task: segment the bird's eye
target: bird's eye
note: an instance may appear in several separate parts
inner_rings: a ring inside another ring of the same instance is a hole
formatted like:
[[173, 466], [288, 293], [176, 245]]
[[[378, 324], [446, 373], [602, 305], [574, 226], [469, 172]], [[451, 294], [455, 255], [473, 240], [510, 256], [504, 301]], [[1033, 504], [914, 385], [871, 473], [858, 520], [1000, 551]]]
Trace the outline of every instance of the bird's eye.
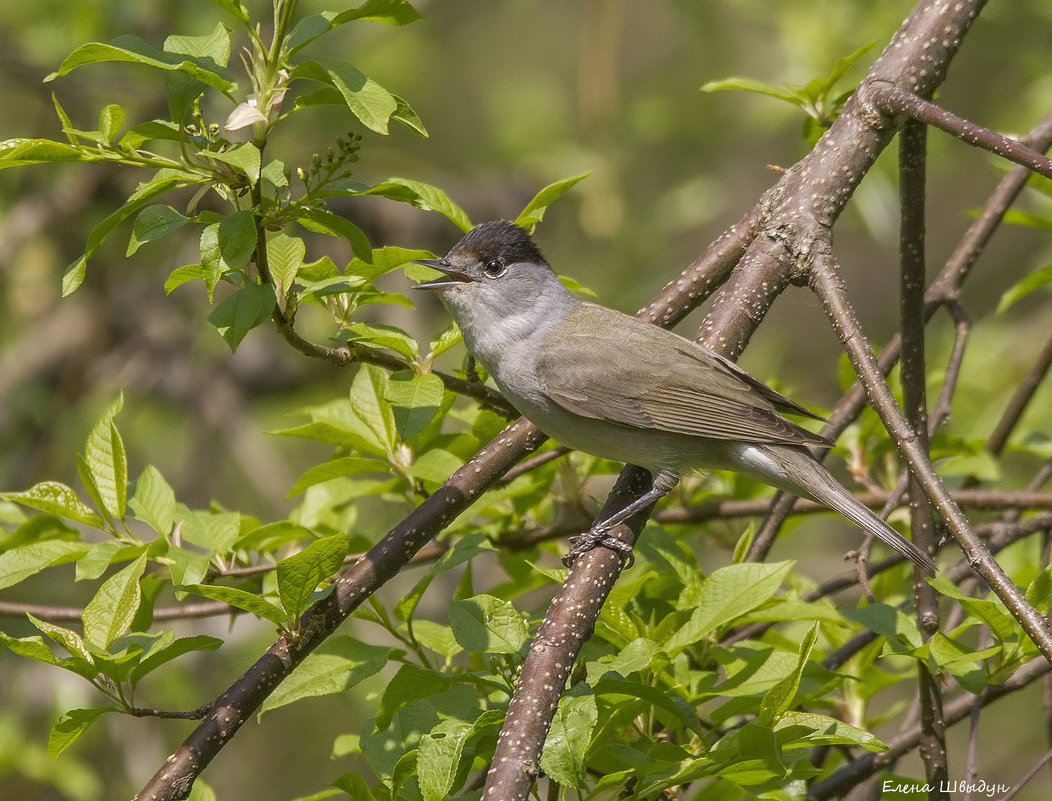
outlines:
[[502, 260], [494, 259], [486, 262], [483, 267], [484, 272], [489, 276], [495, 278], [503, 275], [506, 270], [506, 266]]

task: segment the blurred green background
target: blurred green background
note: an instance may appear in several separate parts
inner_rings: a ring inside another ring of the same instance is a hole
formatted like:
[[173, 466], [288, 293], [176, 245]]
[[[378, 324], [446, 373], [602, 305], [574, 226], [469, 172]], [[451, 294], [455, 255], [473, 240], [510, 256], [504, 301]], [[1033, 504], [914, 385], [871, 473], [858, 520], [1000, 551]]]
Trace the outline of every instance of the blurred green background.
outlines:
[[[800, 111], [772, 99], [739, 92], [700, 93], [704, 82], [740, 74], [775, 83], [806, 83], [864, 44], [878, 44], [845, 78], [844, 89], [857, 81], [912, 7], [911, 1], [793, 0], [657, 1], [423, 0], [415, 4], [426, 19], [404, 28], [356, 24], [323, 41], [391, 91], [410, 100], [431, 134], [424, 140], [398, 125], [387, 138], [366, 134], [355, 177], [371, 183], [397, 174], [442, 186], [477, 221], [514, 216], [541, 186], [571, 174], [592, 173], [550, 211], [537, 236], [555, 268], [594, 289], [605, 304], [634, 312], [753, 203], [778, 177], [772, 167], [790, 166], [807, 152]], [[306, 360], [265, 327], [251, 333], [234, 356], [205, 319], [210, 312], [200, 287], [182, 287], [166, 298], [162, 285], [171, 269], [196, 261], [196, 239], [148, 246], [126, 260], [121, 236], [114, 236], [92, 264], [84, 287], [68, 300], [58, 298], [64, 268], [82, 252], [87, 233], [145, 176], [120, 175], [102, 166], [62, 165], [0, 172], [0, 489], [22, 489], [47, 478], [75, 483], [74, 457], [95, 417], [124, 386], [127, 398], [120, 425], [136, 472], [149, 462], [160, 468], [185, 503], [201, 506], [212, 500], [268, 520], [288, 514], [286, 493], [301, 471], [328, 455], [323, 448], [265, 433], [290, 424], [289, 409], [346, 392], [350, 373]], [[61, 137], [49, 96], [53, 90], [75, 122], [90, 129], [105, 103], [121, 101], [136, 122], [164, 114], [163, 87], [148, 72], [126, 65], [91, 66], [46, 85], [41, 82], [75, 46], [131, 32], [158, 46], [169, 33], [204, 35], [224, 16], [207, 0], [39, 2], [0, 5], [0, 137]], [[78, 683], [0, 655], [0, 764], [57, 776], [64, 793], [0, 772], [0, 799], [126, 797], [156, 768], [186, 724], [120, 720], [98, 728], [56, 764], [38, 752], [58, 709], [94, 703]], [[986, 8], [966, 40], [937, 101], [965, 117], [1003, 132], [1022, 134], [1052, 107], [1052, 65], [1047, 56], [1052, 7], [1046, 0], [1021, 0]], [[273, 713], [268, 727], [249, 724], [206, 777], [227, 798], [284, 798], [319, 789], [318, 778], [339, 772], [294, 731], [307, 726], [313, 735], [358, 730], [360, 713], [349, 700], [326, 700]], [[882, 342], [895, 328], [897, 207], [893, 150], [863, 182], [836, 231], [836, 250], [872, 341]], [[803, 401], [827, 405], [837, 398], [838, 345], [811, 293], [793, 289], [782, 298], [744, 356], [742, 363]], [[994, 159], [938, 133], [930, 134], [928, 230], [931, 271], [936, 271], [1005, 168]], [[978, 329], [992, 375], [969, 392], [1010, 391], [1033, 357], [1032, 334], [1052, 328], [1048, 291], [1036, 293]], [[1047, 232], [1010, 226], [998, 233], [962, 300], [975, 319], [990, 312], [1006, 288], [1051, 258]], [[358, 221], [373, 241], [444, 252], [460, 235], [442, 216], [376, 198], [341, 200], [332, 207]], [[240, 623], [244, 650], [222, 665], [205, 655], [206, 673], [184, 666], [183, 684], [154, 691], [194, 706], [238, 676], [270, 634]], [[271, 142], [271, 152], [291, 164], [305, 164], [347, 130], [361, 130], [348, 113], [320, 107], [301, 115], [298, 131]], [[448, 318], [431, 298], [415, 298], [419, 309], [371, 306], [368, 313], [427, 340], [444, 328]], [[77, 604], [35, 584], [19, 587], [18, 600]], [[328, 241], [311, 241], [308, 259], [329, 252], [339, 264], [353, 255]], [[999, 413], [988, 393], [973, 404], [984, 426]], [[1024, 204], [1048, 216], [1048, 201], [1031, 192]], [[323, 339], [328, 329], [307, 317], [305, 334]], [[387, 288], [403, 292], [409, 284], [399, 273], [388, 277]], [[338, 5], [303, 0], [303, 14]], [[691, 337], [700, 317], [696, 314], [679, 330]], [[213, 621], [210, 629], [226, 637], [227, 621]]]

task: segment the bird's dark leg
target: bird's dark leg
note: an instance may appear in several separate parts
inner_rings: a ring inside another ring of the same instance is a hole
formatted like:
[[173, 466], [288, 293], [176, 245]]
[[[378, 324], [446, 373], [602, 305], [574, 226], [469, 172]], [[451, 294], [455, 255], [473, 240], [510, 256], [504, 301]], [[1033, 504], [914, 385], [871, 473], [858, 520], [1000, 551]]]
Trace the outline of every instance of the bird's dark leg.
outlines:
[[609, 531], [639, 512], [651, 506], [671, 491], [679, 481], [679, 475], [675, 472], [662, 470], [655, 474], [650, 489], [634, 501], [605, 520], [595, 523], [589, 531], [571, 539], [572, 546], [562, 560], [568, 568], [583, 553], [600, 545], [616, 551], [622, 559], [625, 567], [630, 566], [634, 558], [632, 554], [632, 546], [616, 537], [610, 536]]

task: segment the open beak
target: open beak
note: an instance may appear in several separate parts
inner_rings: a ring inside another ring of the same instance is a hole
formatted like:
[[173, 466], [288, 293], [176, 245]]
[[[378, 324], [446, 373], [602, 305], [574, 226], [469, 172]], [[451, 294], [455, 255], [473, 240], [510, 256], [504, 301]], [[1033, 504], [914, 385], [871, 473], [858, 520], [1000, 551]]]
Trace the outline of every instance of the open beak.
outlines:
[[425, 258], [412, 262], [429, 267], [443, 273], [445, 277], [415, 285], [413, 289], [440, 290], [450, 288], [475, 281], [469, 275], [450, 266], [445, 260], [439, 259], [431, 260]]

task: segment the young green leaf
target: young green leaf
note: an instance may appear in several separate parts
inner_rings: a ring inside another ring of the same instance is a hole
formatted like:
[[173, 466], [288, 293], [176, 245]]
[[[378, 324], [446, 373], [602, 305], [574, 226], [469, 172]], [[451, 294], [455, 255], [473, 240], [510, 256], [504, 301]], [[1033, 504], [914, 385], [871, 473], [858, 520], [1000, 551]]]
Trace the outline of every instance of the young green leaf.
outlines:
[[46, 568], [75, 561], [85, 555], [90, 547], [85, 543], [54, 539], [32, 543], [9, 549], [0, 554], [0, 589], [4, 589], [40, 572]]
[[429, 184], [414, 180], [395, 177], [361, 192], [365, 195], [380, 195], [399, 202], [404, 202], [425, 210], [437, 211], [445, 216], [465, 233], [473, 227], [467, 214], [442, 190]]
[[355, 638], [345, 635], [337, 635], [328, 639], [303, 661], [292, 673], [264, 702], [260, 709], [259, 717], [269, 711], [305, 698], [341, 693], [352, 688], [364, 679], [377, 673], [391, 661], [392, 651], [386, 647], [366, 644]]
[[127, 633], [141, 601], [141, 592], [139, 581], [145, 569], [146, 557], [144, 552], [136, 560], [104, 582], [82, 613], [85, 639], [89, 645], [104, 651], [117, 638]]
[[545, 212], [552, 203], [579, 182], [589, 176], [589, 173], [582, 173], [548, 185], [537, 193], [517, 217], [514, 223], [532, 232], [535, 225], [542, 220]]
[[296, 221], [307, 230], [343, 238], [350, 244], [355, 255], [365, 261], [371, 261], [373, 249], [365, 233], [357, 226], [345, 217], [320, 209], [308, 208], [299, 210]]
[[206, 635], [193, 635], [176, 639], [148, 652], [134, 668], [129, 672], [129, 680], [133, 686], [149, 673], [163, 665], [185, 654], [197, 651], [210, 651], [218, 649], [223, 643], [221, 639]]
[[282, 232], [267, 235], [267, 256], [270, 273], [273, 279], [278, 296], [284, 296], [289, 292], [306, 255], [306, 247], [302, 239], [290, 236]]
[[411, 360], [418, 358], [419, 352], [416, 341], [402, 330], [394, 326], [382, 324], [353, 323], [344, 330], [337, 339], [349, 341], [361, 342], [378, 347], [390, 349]]
[[330, 84], [339, 91], [347, 107], [365, 126], [380, 134], [387, 134], [389, 120], [398, 107], [398, 103], [390, 93], [377, 83], [363, 74], [351, 64], [336, 60], [328, 60], [324, 62], [306, 61], [296, 66], [293, 72], [293, 78], [306, 78]]
[[186, 584], [178, 586], [179, 590], [223, 602], [270, 621], [280, 627], [284, 627], [288, 617], [282, 609], [258, 595], [238, 588], [216, 585]]
[[254, 186], [260, 175], [261, 163], [261, 154], [259, 148], [251, 143], [244, 143], [222, 151], [210, 150], [200, 150], [197, 155], [201, 156], [230, 165], [247, 178], [250, 183]]
[[0, 493], [0, 497], [43, 512], [97, 527], [103, 525], [103, 519], [90, 509], [81, 501], [72, 488], [60, 482], [48, 481], [36, 484], [27, 491]]
[[176, 501], [174, 491], [155, 467], [149, 465], [143, 470], [135, 484], [133, 494], [128, 503], [134, 516], [150, 525], [158, 534], [167, 535], [171, 530], [173, 524]]
[[338, 572], [348, 551], [349, 543], [347, 535], [342, 533], [320, 539], [312, 543], [298, 553], [283, 560], [277, 565], [276, 574], [279, 596], [283, 606], [290, 618], [298, 618], [310, 603], [311, 598], [321, 581]]
[[233, 353], [249, 331], [267, 321], [275, 308], [276, 299], [273, 286], [250, 283], [225, 299], [213, 310], [208, 319], [218, 330]]
[[115, 708], [104, 708], [90, 709], [74, 709], [65, 713], [53, 727], [49, 734], [47, 751], [50, 758], [55, 759], [74, 743], [90, 726], [104, 714], [117, 711]]
[[714, 571], [702, 583], [696, 608], [688, 622], [663, 644], [667, 653], [674, 654], [683, 648], [707, 636], [723, 625], [764, 603], [775, 594], [791, 567], [791, 561], [771, 564], [747, 563], [730, 565]]
[[799, 688], [801, 679], [817, 637], [818, 623], [812, 626], [804, 637], [798, 650], [799, 658], [796, 668], [788, 675], [766, 692], [761, 702], [758, 722], [770, 726], [780, 715], [791, 707]]
[[598, 709], [595, 696], [589, 693], [577, 695], [569, 694], [561, 699], [543, 748], [541, 759], [542, 771], [554, 780], [571, 787], [580, 788], [585, 787], [586, 767], [585, 755], [598, 721]]
[[443, 801], [454, 788], [461, 766], [461, 762], [466, 742], [473, 730], [472, 724], [455, 718], [448, 718], [441, 721], [422, 737], [419, 744], [417, 762], [419, 785], [424, 801]]
[[467, 650], [479, 653], [494, 653], [513, 654], [519, 651], [528, 640], [528, 630], [522, 615], [507, 601], [491, 595], [481, 594], [468, 599], [451, 601], [448, 608], [449, 622], [458, 643]]
[[171, 35], [166, 38], [163, 47], [164, 53], [183, 55], [209, 63], [217, 70], [226, 69], [231, 53], [231, 43], [229, 31], [225, 25], [218, 22], [211, 32], [201, 36]]
[[[128, 480], [126, 454], [124, 446], [114, 419], [123, 406], [123, 395], [119, 395], [115, 401], [107, 408], [89, 435], [85, 445], [83, 461], [78, 460], [78, 472], [82, 465], [90, 475], [85, 482], [86, 487], [93, 496], [97, 493], [97, 501], [102, 509], [114, 519], [122, 519], [125, 515]], [[82, 471], [81, 478], [86, 479]]]
[[403, 440], [408, 439], [424, 428], [437, 412], [443, 399], [444, 386], [440, 378], [432, 374], [415, 375], [412, 371], [406, 370], [390, 374], [385, 391], [385, 398], [391, 405], [399, 435]]
[[18, 167], [57, 162], [80, 162], [91, 163], [109, 160], [106, 156], [79, 146], [41, 138], [33, 139], [16, 138], [0, 142], [0, 170], [12, 167]]
[[147, 207], [140, 211], [133, 224], [133, 228], [125, 256], [131, 256], [144, 244], [160, 239], [185, 225], [189, 219], [170, 206], [166, 205], [155, 205]]
[[136, 63], [165, 71], [179, 71], [202, 83], [224, 92], [233, 92], [237, 85], [215, 71], [203, 68], [174, 54], [169, 54], [157, 50], [135, 35], [126, 35], [113, 40], [110, 44], [90, 43], [78, 47], [63, 61], [58, 70], [45, 77], [45, 83], [67, 74], [76, 68], [90, 64], [111, 61]]
[[385, 453], [393, 453], [396, 443], [396, 429], [393, 413], [390, 404], [383, 398], [388, 376], [381, 368], [373, 365], [363, 364], [354, 377], [350, 390], [350, 402], [355, 417], [363, 423], [377, 445], [383, 449]]

